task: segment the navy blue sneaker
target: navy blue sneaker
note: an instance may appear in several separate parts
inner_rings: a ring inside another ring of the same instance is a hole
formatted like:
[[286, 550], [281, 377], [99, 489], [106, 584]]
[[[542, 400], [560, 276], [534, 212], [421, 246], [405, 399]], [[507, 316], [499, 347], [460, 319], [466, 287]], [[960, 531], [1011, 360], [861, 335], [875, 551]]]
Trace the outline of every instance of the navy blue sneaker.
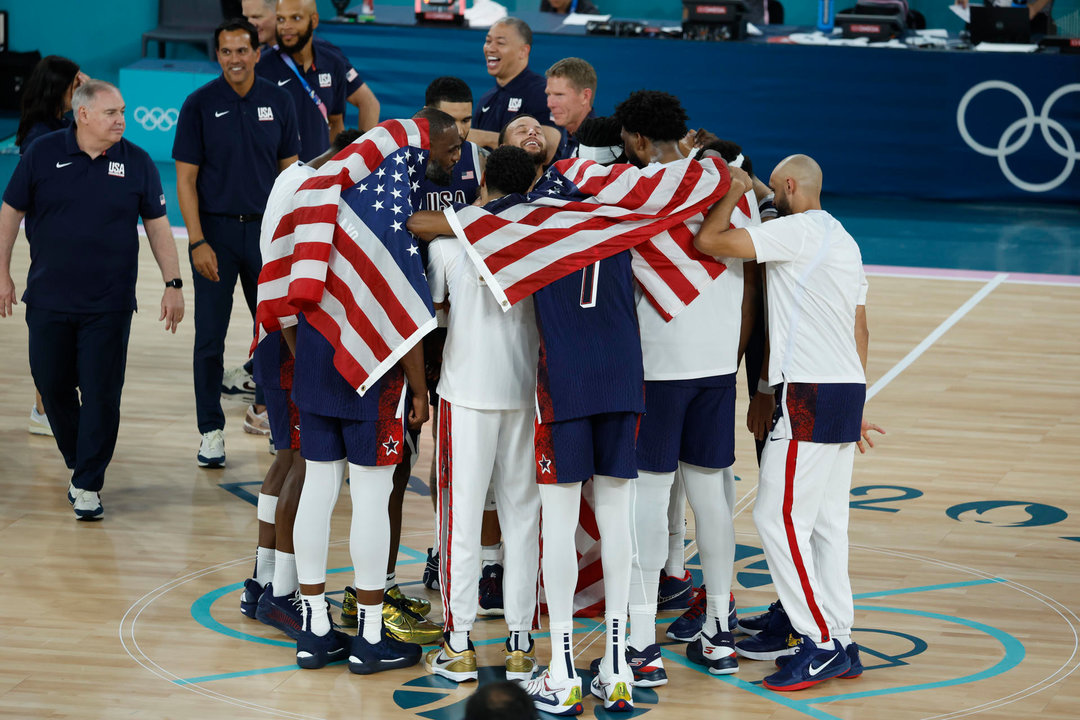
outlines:
[[422, 583], [426, 588], [436, 591], [440, 591], [439, 576], [439, 554], [437, 551], [433, 553], [432, 548], [428, 548], [426, 562], [422, 577]]
[[303, 629], [302, 601], [298, 592], [283, 596], [274, 596], [272, 583], [268, 583], [265, 587], [262, 596], [259, 600], [255, 617], [261, 622], [280, 630], [293, 640], [299, 640]]
[[255, 619], [256, 617], [257, 606], [261, 597], [264, 593], [264, 588], [257, 582], [253, 579], [249, 578], [244, 581], [243, 590], [240, 604], [241, 608], [241, 612], [244, 616]]
[[740, 656], [755, 660], [774, 660], [780, 656], [793, 654], [802, 638], [791, 625], [787, 614], [779, 607], [770, 614], [769, 623], [766, 628], [755, 635], [741, 640], [735, 644], [735, 650]]
[[[852, 642], [845, 649], [849, 661], [851, 666], [849, 670], [838, 677], [841, 679], [855, 679], [862, 675], [864, 670], [860, 656], [859, 648], [856, 643]], [[777, 668], [781, 668], [795, 656], [793, 655], [778, 657], [775, 661]]]
[[422, 650], [420, 645], [399, 641], [390, 635], [383, 629], [378, 643], [373, 644], [366, 641], [361, 634], [351, 639], [351, 647], [348, 659], [348, 666], [351, 673], [364, 675], [413, 666], [421, 660]]
[[[634, 687], [657, 687], [667, 684], [668, 678], [663, 664], [659, 645], [654, 643], [640, 651], [628, 645], [624, 656], [627, 665], [633, 671]], [[590, 665], [590, 671], [595, 676], [599, 674], [601, 658], [595, 658]]]
[[502, 585], [503, 569], [501, 564], [493, 563], [483, 568], [479, 586], [478, 616], [504, 615]]
[[705, 620], [707, 607], [705, 586], [694, 588], [691, 602], [688, 609], [678, 618], [670, 624], [666, 633], [667, 637], [677, 641], [687, 643], [692, 642], [699, 636]]
[[732, 591], [730, 594], [728, 620], [728, 627], [731, 632], [735, 632], [739, 621], [736, 609], [734, 596]]
[[751, 636], [756, 635], [766, 629], [775, 611], [782, 610], [782, 605], [778, 599], [771, 604], [766, 612], [747, 618], [742, 618], [737, 621], [737, 625], [729, 624], [729, 628], [733, 631], [738, 630], [747, 635]]
[[683, 577], [679, 578], [667, 575], [665, 571], [661, 569], [657, 601], [657, 611], [686, 610], [689, 606], [692, 598], [693, 584], [689, 571], [685, 571]]
[[301, 631], [297, 637], [296, 654], [296, 662], [299, 667], [305, 669], [319, 669], [331, 662], [345, 659], [349, 651], [350, 637], [341, 631], [331, 629], [325, 636], [319, 636], [309, 631]]
[[724, 675], [737, 673], [739, 669], [732, 634], [728, 632], [721, 631], [710, 637], [703, 633], [687, 646], [686, 654], [688, 659], [697, 664], [705, 666], [712, 675]]
[[824, 649], [808, 638], [803, 638], [793, 657], [789, 660], [775, 673], [766, 677], [762, 682], [765, 687], [775, 691], [796, 691], [808, 688], [832, 678], [841, 676], [851, 670], [851, 664], [847, 653], [837, 640], [833, 640], [832, 648]]

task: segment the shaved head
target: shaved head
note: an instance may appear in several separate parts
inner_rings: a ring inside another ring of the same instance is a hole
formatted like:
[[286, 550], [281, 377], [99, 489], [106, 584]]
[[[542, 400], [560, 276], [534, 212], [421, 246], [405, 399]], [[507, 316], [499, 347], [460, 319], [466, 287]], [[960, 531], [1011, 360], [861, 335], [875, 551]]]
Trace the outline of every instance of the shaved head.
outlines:
[[820, 209], [820, 196], [822, 185], [822, 171], [817, 162], [807, 155], [797, 154], [788, 157], [781, 161], [772, 172], [769, 185], [774, 190], [776, 207], [780, 216], [803, 212], [810, 209]]

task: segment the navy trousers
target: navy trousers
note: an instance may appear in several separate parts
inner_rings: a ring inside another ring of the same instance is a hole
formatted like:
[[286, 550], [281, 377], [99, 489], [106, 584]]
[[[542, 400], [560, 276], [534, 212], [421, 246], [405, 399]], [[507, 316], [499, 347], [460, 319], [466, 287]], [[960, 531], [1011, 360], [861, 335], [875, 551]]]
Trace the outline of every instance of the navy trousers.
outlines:
[[93, 314], [58, 312], [26, 305], [26, 320], [29, 331], [29, 357], [32, 376], [39, 391], [58, 447], [68, 468], [72, 470], [72, 484], [78, 489], [100, 491], [103, 485], [105, 470], [113, 455], [119, 426], [121, 393], [123, 387], [132, 313], [128, 311]]
[[[204, 235], [217, 256], [219, 282], [213, 282], [204, 278], [192, 267], [193, 284], [195, 293], [195, 341], [193, 357], [194, 390], [199, 433], [225, 428], [225, 420], [220, 397], [224, 366], [225, 341], [232, 310], [235, 285], [238, 277], [254, 322], [257, 281], [262, 265], [259, 243], [260, 223], [256, 221], [242, 223], [237, 219], [203, 214], [200, 218]], [[253, 332], [253, 325], [248, 328], [249, 338]]]

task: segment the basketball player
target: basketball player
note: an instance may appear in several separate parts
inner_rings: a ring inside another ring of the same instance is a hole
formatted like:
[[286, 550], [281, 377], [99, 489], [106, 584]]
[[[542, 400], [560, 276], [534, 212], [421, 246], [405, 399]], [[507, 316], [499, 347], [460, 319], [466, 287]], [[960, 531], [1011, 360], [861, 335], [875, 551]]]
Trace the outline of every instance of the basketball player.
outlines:
[[798, 154], [781, 161], [769, 179], [780, 218], [759, 227], [730, 229], [730, 213], [751, 182], [746, 174], [734, 169], [730, 192], [710, 212], [695, 241], [696, 248], [711, 255], [750, 258], [766, 264], [769, 346], [768, 381], [779, 397], [777, 419], [763, 453], [754, 518], [780, 600], [800, 640], [788, 657], [778, 658], [779, 670], [763, 679], [765, 687], [780, 691], [802, 690], [834, 677], [856, 678], [862, 671], [858, 648], [850, 637], [854, 614], [848, 567], [848, 500], [855, 449], [871, 445], [869, 431], [885, 432], [863, 417], [868, 334], [865, 307], [867, 285], [859, 247], [838, 221], [820, 208], [822, 172], [813, 158]]
[[[739, 670], [727, 616], [735, 547], [732, 511], [734, 475], [723, 471], [734, 463], [735, 380], [739, 361], [744, 292], [742, 260], [727, 260], [727, 267], [683, 312], [668, 322], [642, 293], [638, 296], [637, 309], [645, 371], [646, 412], [642, 420], [637, 447], [638, 477], [633, 481], [632, 508], [634, 555], [629, 612], [631, 624], [628, 655], [638, 686], [659, 686], [668, 681], [655, 637], [658, 580], [666, 558], [668, 531], [667, 507], [676, 470], [680, 470], [687, 496], [695, 512], [698, 545], [708, 591], [705, 625], [699, 637], [688, 647], [687, 656], [716, 674], [730, 674]], [[628, 159], [638, 167], [684, 160], [678, 141], [687, 134], [685, 111], [676, 97], [658, 91], [637, 91], [616, 108]], [[757, 223], [756, 204], [751, 191], [734, 217], [742, 223]]]
[[[440, 571], [446, 633], [443, 647], [430, 650], [425, 658], [428, 671], [458, 682], [477, 679], [476, 651], [469, 637], [477, 614], [478, 600], [476, 585], [481, 573], [481, 519], [490, 485], [494, 490], [505, 533], [503, 550], [508, 560], [501, 587], [509, 636], [504, 647], [507, 679], [528, 681], [536, 667], [531, 631], [535, 621], [539, 564], [539, 523], [540, 499], [533, 473], [533, 415], [538, 339], [531, 298], [504, 312], [473, 267], [463, 246], [454, 237], [442, 237], [429, 244], [427, 274], [434, 303], [449, 304], [448, 329], [439, 384], [438, 440], [439, 524], [443, 552]], [[533, 160], [520, 148], [500, 147], [488, 157], [482, 190], [485, 208], [494, 212], [523, 199], [533, 181]]]

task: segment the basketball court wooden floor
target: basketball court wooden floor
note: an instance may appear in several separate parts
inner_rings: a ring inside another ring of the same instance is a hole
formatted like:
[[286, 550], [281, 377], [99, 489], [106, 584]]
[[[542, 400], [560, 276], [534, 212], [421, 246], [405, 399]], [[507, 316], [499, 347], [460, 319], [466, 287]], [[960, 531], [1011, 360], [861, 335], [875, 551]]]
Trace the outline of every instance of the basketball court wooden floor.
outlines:
[[[851, 496], [851, 567], [865, 674], [856, 681], [833, 680], [806, 692], [779, 695], [759, 686], [770, 666], [745, 660], [735, 676], [716, 678], [687, 663], [682, 644], [664, 646], [669, 685], [636, 693], [636, 714], [652, 718], [828, 719], [1077, 718], [1080, 699], [1078, 636], [1080, 523], [1075, 474], [1080, 464], [1080, 278], [870, 268], [871, 394], [867, 415], [889, 431], [873, 452], [857, 461]], [[364, 678], [350, 675], [341, 664], [313, 672], [295, 669], [292, 645], [270, 629], [238, 614], [239, 586], [251, 570], [257, 523], [251, 501], [270, 459], [265, 440], [242, 433], [243, 404], [228, 402], [227, 469], [199, 470], [191, 385], [192, 295], [180, 334], [167, 336], [156, 323], [159, 279], [148, 252], [143, 252], [139, 296], [144, 310], [134, 320], [119, 442], [102, 497], [107, 517], [100, 523], [77, 523], [65, 499], [66, 473], [52, 439], [28, 436], [25, 424], [33, 393], [27, 366], [22, 311], [0, 323], [0, 347], [8, 360], [0, 371], [0, 448], [3, 458], [0, 509], [0, 716], [23, 718], [456, 718], [476, 684], [455, 687], [418, 667]], [[749, 436], [739, 432], [736, 591], [740, 612], [758, 612], [774, 597], [751, 518], [757, 472]], [[419, 584], [432, 521], [430, 498], [410, 491], [398, 575], [408, 591], [439, 601]], [[329, 589], [338, 593], [351, 578], [346, 537], [349, 502], [343, 498], [334, 518]], [[475, 633], [485, 681], [500, 677], [502, 621], [481, 619]], [[595, 621], [580, 621], [577, 640], [582, 671], [603, 648]], [[245, 312], [237, 305], [226, 365], [241, 363], [246, 354]], [[13, 274], [21, 292], [26, 274], [26, 245], [19, 241]], [[431, 442], [426, 438], [417, 476], [425, 477]], [[589, 698], [586, 717], [605, 715]], [[539, 636], [540, 657], [548, 653], [547, 636]]]

